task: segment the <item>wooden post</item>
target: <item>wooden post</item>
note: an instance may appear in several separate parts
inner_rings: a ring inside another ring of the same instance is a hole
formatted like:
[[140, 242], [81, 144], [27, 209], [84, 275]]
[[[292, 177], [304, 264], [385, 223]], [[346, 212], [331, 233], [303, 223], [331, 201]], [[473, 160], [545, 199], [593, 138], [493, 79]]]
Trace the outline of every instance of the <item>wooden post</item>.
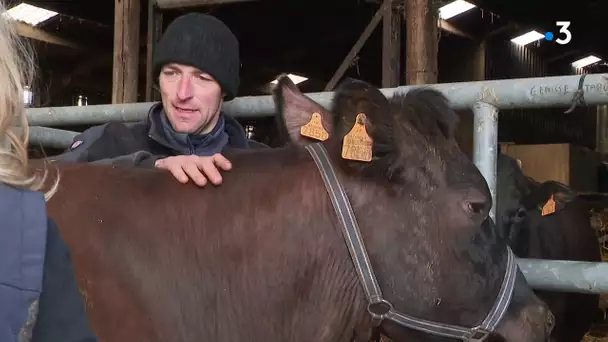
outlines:
[[162, 20], [163, 18], [162, 13], [156, 6], [156, 0], [149, 0], [148, 9], [147, 41], [146, 71], [146, 82], [145, 101], [148, 102], [160, 100], [158, 94], [154, 91], [155, 79], [157, 75], [153, 75], [152, 64], [153, 53], [156, 42], [160, 39], [162, 32]]
[[400, 85], [401, 65], [401, 48], [402, 26], [402, 17], [403, 13], [401, 5], [396, 7], [393, 6], [384, 6], [383, 25], [382, 65], [382, 88], [393, 88]]
[[438, 10], [436, 0], [405, 0], [406, 30], [406, 42], [407, 46], [406, 59], [406, 83], [411, 85], [436, 83], [438, 76], [438, 64], [437, 60], [439, 31], [438, 26]]
[[125, 103], [133, 103], [138, 101], [139, 44], [140, 10], [140, 0], [115, 0], [114, 50], [112, 104]]

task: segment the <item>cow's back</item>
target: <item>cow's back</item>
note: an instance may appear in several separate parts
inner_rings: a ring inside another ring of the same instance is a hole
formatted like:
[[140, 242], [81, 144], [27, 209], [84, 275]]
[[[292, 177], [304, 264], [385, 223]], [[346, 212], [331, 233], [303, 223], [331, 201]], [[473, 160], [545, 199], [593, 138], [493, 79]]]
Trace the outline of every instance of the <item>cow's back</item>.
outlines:
[[[316, 336], [319, 327], [341, 317], [335, 311], [348, 295], [316, 292], [345, 287], [359, 291], [356, 275], [339, 231], [334, 225], [335, 218], [319, 173], [306, 151], [263, 152], [231, 158], [233, 170], [223, 173], [224, 183], [218, 187], [209, 185], [202, 189], [192, 184], [181, 185], [167, 172], [158, 170], [113, 168], [108, 166], [66, 164], [59, 166], [62, 176], [60, 190], [49, 203], [49, 215], [56, 220], [72, 252], [78, 280], [85, 297], [92, 326], [102, 341], [109, 336], [114, 341], [173, 341], [288, 340], [292, 341], [319, 340], [344, 341], [344, 336]], [[308, 315], [313, 307], [317, 318], [305, 320], [311, 327], [299, 326], [297, 311]], [[304, 331], [303, 336], [280, 336], [285, 331]], [[342, 286], [316, 286], [328, 282], [347, 282]], [[241, 163], [254, 164], [259, 166], [242, 168]], [[256, 312], [255, 317], [248, 317], [248, 312]], [[312, 298], [299, 298], [303, 293]], [[325, 260], [334, 260], [328, 266]]]

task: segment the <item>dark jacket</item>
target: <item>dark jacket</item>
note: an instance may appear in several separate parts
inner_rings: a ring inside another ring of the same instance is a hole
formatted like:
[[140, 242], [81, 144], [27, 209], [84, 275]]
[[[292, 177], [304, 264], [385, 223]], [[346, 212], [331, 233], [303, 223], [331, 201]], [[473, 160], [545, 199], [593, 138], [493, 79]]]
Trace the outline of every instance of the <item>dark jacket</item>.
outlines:
[[41, 193], [19, 189], [0, 184], [0, 215], [2, 219], [2, 228], [0, 232], [0, 342], [23, 341], [44, 342], [49, 341], [78, 342], [93, 342], [97, 340], [91, 331], [86, 313], [83, 299], [79, 291], [75, 278], [68, 249], [62, 240], [55, 224], [47, 217], [45, 200]]
[[[265, 148], [269, 146], [247, 138], [244, 130], [237, 120], [222, 113], [221, 127], [215, 127], [221, 131], [202, 136], [192, 135], [174, 132], [168, 123], [161, 102], [155, 104], [150, 108], [147, 119], [137, 123], [121, 123], [113, 122], [90, 128], [75, 137], [72, 145], [66, 152], [51, 159], [75, 162], [88, 162], [98, 164], [105, 164], [146, 167], [153, 167], [155, 161], [169, 156], [194, 154], [203, 156], [210, 155], [212, 151], [221, 152], [228, 148], [234, 149]], [[210, 139], [219, 140], [220, 149], [216, 151], [218, 142], [210, 143]], [[215, 135], [223, 135], [217, 139]]]
[[42, 284], [42, 290], [39, 301], [39, 311], [36, 323], [33, 329], [32, 342], [96, 342], [97, 340], [91, 329], [85, 309], [85, 303], [77, 284], [68, 247], [61, 237], [58, 228], [49, 217], [48, 222], [45, 259]]

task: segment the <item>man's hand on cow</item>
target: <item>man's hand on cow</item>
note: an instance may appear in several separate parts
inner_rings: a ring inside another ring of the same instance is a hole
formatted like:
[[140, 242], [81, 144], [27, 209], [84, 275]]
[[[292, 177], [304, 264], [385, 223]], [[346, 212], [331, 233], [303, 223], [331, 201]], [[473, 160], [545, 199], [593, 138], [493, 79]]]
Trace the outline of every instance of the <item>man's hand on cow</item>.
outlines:
[[223, 155], [218, 153], [207, 157], [192, 155], [187, 155], [173, 156], [155, 161], [155, 167], [170, 171], [177, 180], [182, 183], [187, 183], [190, 178], [199, 186], [205, 186], [208, 178], [213, 184], [218, 185], [222, 183], [222, 179], [218, 167], [226, 171], [231, 169], [232, 165]]

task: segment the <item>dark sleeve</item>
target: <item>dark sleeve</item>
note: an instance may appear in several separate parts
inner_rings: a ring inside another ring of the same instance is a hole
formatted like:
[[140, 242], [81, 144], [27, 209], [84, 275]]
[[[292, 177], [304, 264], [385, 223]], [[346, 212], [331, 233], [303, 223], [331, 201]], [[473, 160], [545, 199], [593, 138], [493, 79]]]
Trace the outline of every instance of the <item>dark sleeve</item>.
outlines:
[[88, 152], [91, 146], [93, 146], [101, 141], [109, 124], [103, 124], [105, 125], [94, 126], [75, 136], [71, 146], [61, 154], [51, 157], [55, 160], [74, 162], [86, 162], [91, 160]]
[[93, 164], [100, 164], [122, 166], [149, 167], [153, 167], [156, 160], [162, 158], [162, 156], [156, 156], [147, 151], [147, 141], [142, 141], [142, 137], [148, 138], [146, 135], [141, 136], [134, 133], [134, 128], [118, 122], [112, 122], [99, 126], [91, 127], [82, 133], [76, 136], [72, 145], [68, 150], [61, 154], [50, 158], [57, 161], [80, 162], [85, 162]]
[[77, 284], [69, 250], [67, 246], [61, 237], [57, 227], [53, 221], [49, 218], [48, 223], [47, 241], [43, 277], [42, 290], [39, 302], [39, 310], [37, 320], [33, 330], [32, 342], [93, 342], [97, 341], [90, 327], [85, 310], [85, 305]]
[[91, 164], [106, 164], [118, 166], [133, 167], [150, 168], [154, 167], [156, 160], [164, 158], [165, 156], [154, 155], [146, 151], [139, 151], [133, 153], [121, 156], [110, 158], [98, 159], [94, 161], [88, 162]]

